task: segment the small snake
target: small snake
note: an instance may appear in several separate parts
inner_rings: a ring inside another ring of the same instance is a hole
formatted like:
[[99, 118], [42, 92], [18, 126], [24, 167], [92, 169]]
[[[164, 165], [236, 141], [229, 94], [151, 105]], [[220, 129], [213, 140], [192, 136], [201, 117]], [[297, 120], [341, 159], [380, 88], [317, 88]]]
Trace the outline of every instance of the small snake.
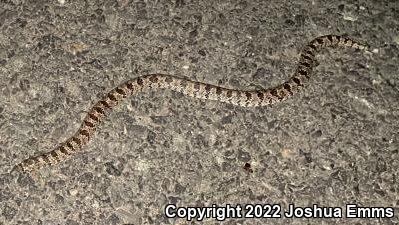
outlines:
[[315, 56], [317, 52], [326, 47], [340, 47], [357, 49], [368, 51], [368, 47], [349, 38], [335, 35], [327, 35], [318, 37], [311, 41], [303, 50], [300, 56], [299, 62], [294, 74], [286, 81], [278, 86], [263, 90], [248, 91], [231, 89], [210, 84], [190, 80], [167, 74], [153, 74], [141, 76], [125, 82], [116, 87], [110, 91], [90, 109], [77, 132], [53, 150], [39, 155], [28, 158], [15, 166], [16, 171], [28, 172], [32, 172], [40, 169], [48, 165], [54, 165], [70, 157], [80, 151], [84, 145], [86, 145], [93, 136], [98, 126], [107, 116], [112, 110], [116, 106], [123, 100], [128, 97], [144, 91], [152, 90], [167, 89], [182, 93], [189, 96], [201, 99], [214, 100], [244, 107], [253, 107], [270, 105], [284, 100], [298, 92], [310, 78], [315, 62]]

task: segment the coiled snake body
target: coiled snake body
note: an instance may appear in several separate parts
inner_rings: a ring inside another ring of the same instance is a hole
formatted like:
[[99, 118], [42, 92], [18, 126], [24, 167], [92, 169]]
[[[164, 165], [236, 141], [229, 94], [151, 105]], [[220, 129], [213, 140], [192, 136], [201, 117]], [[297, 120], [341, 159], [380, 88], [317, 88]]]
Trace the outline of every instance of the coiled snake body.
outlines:
[[203, 99], [215, 100], [245, 107], [251, 107], [264, 106], [283, 101], [290, 96], [300, 90], [309, 79], [314, 66], [315, 58], [315, 54], [321, 49], [327, 47], [342, 47], [358, 49], [367, 51], [367, 46], [361, 44], [349, 38], [335, 35], [326, 35], [314, 39], [304, 48], [301, 54], [297, 68], [293, 76], [283, 83], [270, 89], [249, 91], [231, 89], [181, 78], [175, 76], [164, 74], [153, 74], [141, 76], [123, 83], [113, 89], [109, 92], [91, 108], [77, 132], [72, 136], [53, 150], [40, 155], [29, 158], [16, 165], [15, 169], [19, 171], [31, 172], [48, 165], [53, 165], [62, 161], [78, 152], [87, 143], [94, 134], [97, 126], [104, 120], [109, 112], [124, 99], [139, 92], [145, 91], [151, 89], [169, 89], [193, 97]]

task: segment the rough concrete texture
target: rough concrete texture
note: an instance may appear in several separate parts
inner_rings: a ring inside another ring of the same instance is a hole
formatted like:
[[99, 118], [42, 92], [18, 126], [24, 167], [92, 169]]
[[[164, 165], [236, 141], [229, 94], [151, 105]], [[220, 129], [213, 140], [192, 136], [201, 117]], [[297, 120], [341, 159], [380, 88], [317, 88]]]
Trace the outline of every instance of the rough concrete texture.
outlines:
[[[398, 154], [399, 130], [399, 5], [397, 1], [244, 1], [191, 1], [187, 0], [165, 1], [41, 1], [1, 0], [0, 5], [0, 181], [0, 224], [287, 224], [398, 224], [399, 208]], [[351, 50], [324, 50], [317, 56], [318, 64], [313, 77], [303, 92], [273, 107], [244, 108], [213, 102], [205, 102], [168, 91], [141, 93], [117, 107], [82, 153], [59, 165], [43, 169], [33, 176], [9, 172], [13, 166], [30, 156], [50, 150], [69, 137], [76, 131], [90, 106], [112, 87], [130, 78], [149, 73], [162, 72], [229, 87], [244, 89], [267, 88], [278, 84], [290, 77], [294, 70], [302, 47], [313, 38], [330, 33], [347, 35], [372, 46], [373, 55]], [[365, 206], [394, 207], [395, 217], [383, 219], [230, 219], [223, 221], [208, 218], [201, 222], [165, 218], [164, 208], [169, 202], [182, 206], [204, 206], [232, 204], [280, 204], [285, 209], [290, 205], [343, 207], [350, 202]], [[245, 162], [250, 164], [251, 169], [244, 169]]]

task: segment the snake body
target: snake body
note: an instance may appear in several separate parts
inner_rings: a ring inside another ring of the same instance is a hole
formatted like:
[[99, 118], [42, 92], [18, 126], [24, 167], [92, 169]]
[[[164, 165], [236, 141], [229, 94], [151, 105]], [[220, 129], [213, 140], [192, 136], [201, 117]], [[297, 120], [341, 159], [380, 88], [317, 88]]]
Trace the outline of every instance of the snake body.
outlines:
[[163, 74], [153, 74], [141, 76], [123, 83], [116, 87], [110, 91], [90, 109], [77, 132], [70, 138], [58, 145], [54, 150], [35, 156], [28, 158], [15, 166], [16, 170], [26, 172], [30, 172], [41, 169], [43, 167], [56, 164], [70, 157], [80, 151], [84, 145], [86, 145], [94, 134], [99, 124], [106, 118], [110, 111], [124, 99], [137, 93], [150, 90], [167, 89], [185, 94], [192, 97], [209, 100], [214, 100], [241, 106], [246, 107], [251, 107], [264, 106], [280, 102], [293, 95], [300, 90], [309, 79], [315, 63], [315, 56], [318, 51], [326, 47], [340, 47], [358, 49], [367, 51], [367, 46], [359, 43], [349, 38], [335, 35], [319, 36], [307, 44], [301, 53], [298, 65], [293, 76], [283, 83], [275, 87], [264, 90], [258, 90], [250, 91], [230, 89], [210, 84], [190, 80], [171, 75]]

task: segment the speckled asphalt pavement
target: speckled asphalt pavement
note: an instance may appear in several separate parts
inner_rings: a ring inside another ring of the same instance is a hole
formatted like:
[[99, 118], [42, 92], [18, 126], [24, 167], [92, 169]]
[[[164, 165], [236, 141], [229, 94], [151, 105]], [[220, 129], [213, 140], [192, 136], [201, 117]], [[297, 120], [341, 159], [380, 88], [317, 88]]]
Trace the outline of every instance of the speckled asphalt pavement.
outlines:
[[[0, 8], [0, 224], [288, 224], [399, 224], [399, 218], [399, 18], [399, 4], [397, 0], [385, 1], [245, 1], [146, 1], [126, 0], [98, 2], [1, 0]], [[327, 34], [346, 35], [371, 46], [373, 54], [350, 50], [334, 49], [323, 50], [317, 57], [318, 64], [310, 82], [301, 93], [272, 107], [244, 108], [211, 101], [206, 102], [169, 91], [147, 92], [130, 98], [116, 108], [82, 152], [59, 165], [45, 168], [33, 175], [10, 172], [14, 165], [31, 156], [50, 150], [69, 137], [77, 130], [91, 105], [117, 84], [143, 74], [161, 72], [238, 89], [268, 88], [280, 84], [293, 74], [302, 47], [315, 37]], [[164, 211], [167, 204], [175, 204], [179, 207], [202, 207], [255, 204], [264, 205], [280, 204], [282, 218], [229, 218], [223, 221], [207, 217], [203, 221], [167, 218]], [[298, 206], [342, 207], [342, 218], [286, 218], [283, 213], [291, 204]], [[393, 207], [393, 218], [384, 208], [384, 218], [346, 218], [346, 204], [356, 204], [360, 207]]]

